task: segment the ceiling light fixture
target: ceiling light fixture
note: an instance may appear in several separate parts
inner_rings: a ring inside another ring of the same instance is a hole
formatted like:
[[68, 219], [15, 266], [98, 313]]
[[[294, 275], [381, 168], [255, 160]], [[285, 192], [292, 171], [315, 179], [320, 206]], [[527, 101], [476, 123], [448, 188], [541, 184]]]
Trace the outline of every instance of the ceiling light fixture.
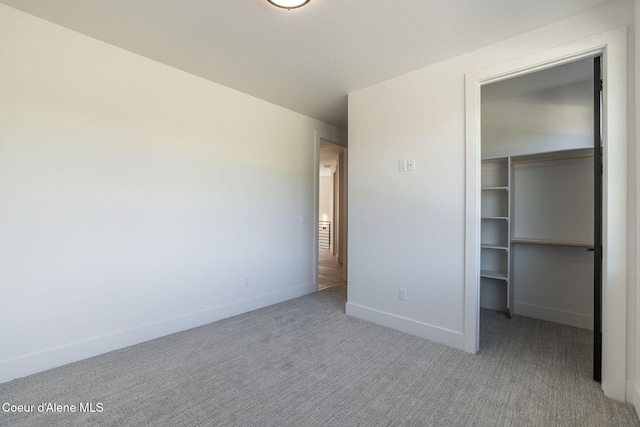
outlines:
[[301, 7], [308, 3], [311, 0], [267, 0], [268, 2], [277, 7], [287, 9], [289, 10]]

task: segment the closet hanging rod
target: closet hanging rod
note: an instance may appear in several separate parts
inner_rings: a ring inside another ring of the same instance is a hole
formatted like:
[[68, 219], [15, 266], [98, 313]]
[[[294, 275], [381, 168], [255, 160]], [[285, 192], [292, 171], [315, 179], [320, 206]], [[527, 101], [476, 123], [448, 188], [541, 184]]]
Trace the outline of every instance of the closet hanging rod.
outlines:
[[530, 244], [541, 245], [560, 246], [564, 246], [582, 248], [593, 248], [595, 244], [587, 242], [575, 242], [556, 240], [547, 240], [524, 238], [513, 238], [510, 242], [517, 244]]
[[562, 157], [549, 157], [532, 159], [524, 160], [511, 160], [511, 164], [519, 164], [539, 162], [566, 160], [585, 158], [593, 157], [593, 154], [586, 154], [582, 155], [578, 155]]

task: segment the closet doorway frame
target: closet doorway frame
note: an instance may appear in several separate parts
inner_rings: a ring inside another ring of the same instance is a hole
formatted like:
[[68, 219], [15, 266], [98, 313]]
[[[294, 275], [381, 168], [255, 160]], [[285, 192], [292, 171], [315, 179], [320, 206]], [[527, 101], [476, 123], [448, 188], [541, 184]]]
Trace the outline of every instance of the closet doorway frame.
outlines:
[[603, 100], [602, 116], [603, 132], [603, 223], [602, 304], [602, 389], [606, 396], [622, 401], [626, 401], [626, 357], [627, 223], [627, 30], [622, 27], [570, 43], [470, 73], [465, 75], [466, 155], [465, 202], [465, 245], [464, 350], [473, 353], [479, 352], [480, 220], [481, 123], [481, 86], [587, 58], [602, 56]]

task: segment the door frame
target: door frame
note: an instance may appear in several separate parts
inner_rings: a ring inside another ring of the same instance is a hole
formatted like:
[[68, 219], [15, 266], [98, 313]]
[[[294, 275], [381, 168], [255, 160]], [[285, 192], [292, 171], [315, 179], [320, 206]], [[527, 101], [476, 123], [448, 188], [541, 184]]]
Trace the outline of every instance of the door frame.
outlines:
[[593, 355], [593, 380], [600, 382], [602, 370], [602, 316], [601, 312], [602, 306], [602, 243], [603, 179], [602, 172], [603, 168], [602, 145], [602, 58], [598, 56], [593, 59], [593, 149], [594, 205], [594, 227], [593, 255], [594, 287], [593, 338], [594, 342]]
[[626, 395], [626, 333], [627, 251], [627, 159], [627, 30], [622, 27], [567, 44], [466, 74], [465, 78], [466, 120], [465, 240], [464, 350], [473, 353], [479, 352], [479, 311], [480, 232], [481, 86], [582, 59], [601, 55], [603, 72], [603, 160], [604, 164], [603, 185], [603, 292], [602, 324], [603, 338], [602, 369], [602, 389], [607, 396], [624, 402]]
[[347, 251], [348, 203], [347, 199], [348, 177], [348, 146], [321, 136], [316, 130], [314, 133], [314, 184], [313, 217], [314, 224], [313, 245], [313, 261], [312, 274], [315, 291], [319, 290], [319, 216], [319, 193], [320, 179], [319, 175], [320, 169], [320, 146], [322, 141], [342, 147], [343, 151], [343, 162], [342, 173], [339, 184], [340, 209], [339, 216], [340, 214], [339, 246], [338, 250], [342, 257], [343, 276], [343, 280], [347, 282]]

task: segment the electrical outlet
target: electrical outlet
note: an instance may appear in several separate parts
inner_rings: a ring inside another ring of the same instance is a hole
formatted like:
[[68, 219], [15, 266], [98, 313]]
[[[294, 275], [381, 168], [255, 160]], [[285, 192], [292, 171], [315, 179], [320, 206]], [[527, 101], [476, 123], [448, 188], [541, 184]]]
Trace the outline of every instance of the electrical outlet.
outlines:
[[407, 290], [404, 288], [400, 288], [399, 291], [399, 299], [404, 301], [405, 300], [407, 299]]
[[407, 171], [414, 171], [416, 170], [416, 166], [415, 159], [410, 159], [406, 161], [407, 163]]
[[244, 280], [244, 284], [245, 286], [249, 286], [250, 284], [250, 282], [249, 277], [245, 277]]

